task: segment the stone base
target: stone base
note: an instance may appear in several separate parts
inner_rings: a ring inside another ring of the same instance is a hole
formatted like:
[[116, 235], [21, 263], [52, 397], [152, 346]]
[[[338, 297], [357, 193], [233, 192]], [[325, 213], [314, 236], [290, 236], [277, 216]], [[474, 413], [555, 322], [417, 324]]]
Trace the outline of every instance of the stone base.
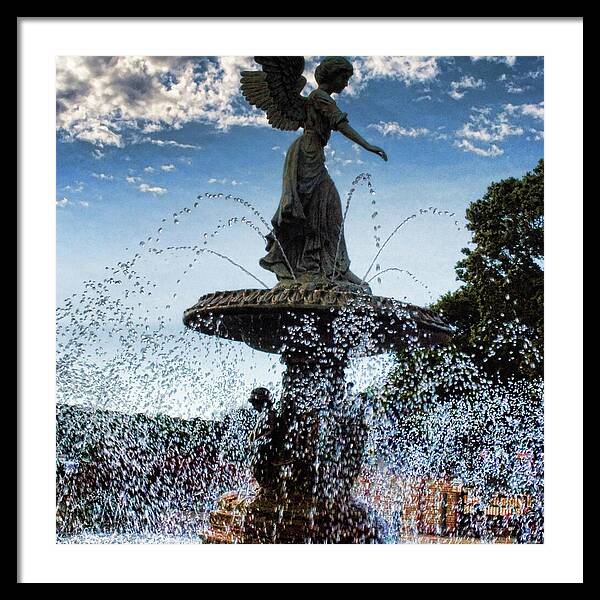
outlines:
[[243, 543], [243, 529], [245, 516], [247, 507], [253, 499], [253, 497], [242, 496], [236, 492], [228, 492], [219, 498], [216, 509], [211, 512], [209, 519], [209, 530], [205, 533], [204, 538], [205, 543], [223, 544]]
[[363, 544], [383, 542], [383, 529], [380, 523], [368, 515], [366, 509], [351, 499], [343, 505], [337, 505], [330, 508], [316, 508], [309, 503], [292, 502], [285, 508], [278, 507], [276, 503], [258, 498], [247, 509], [244, 527], [244, 543], [310, 544]]
[[298, 500], [291, 502], [285, 507], [280, 506], [272, 499], [258, 497], [253, 500], [239, 497], [233, 492], [222, 497], [217, 508], [210, 516], [210, 528], [205, 537], [206, 543], [282, 544], [359, 544], [384, 543], [384, 525], [382, 521], [368, 514], [367, 510], [356, 501], [349, 500], [342, 505], [339, 504], [328, 509], [315, 507], [309, 502]]

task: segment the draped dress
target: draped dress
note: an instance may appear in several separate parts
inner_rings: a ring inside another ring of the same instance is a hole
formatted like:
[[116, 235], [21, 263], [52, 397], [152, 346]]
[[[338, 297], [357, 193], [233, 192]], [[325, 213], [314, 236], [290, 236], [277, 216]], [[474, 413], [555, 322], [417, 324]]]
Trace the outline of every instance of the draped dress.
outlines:
[[350, 263], [344, 238], [341, 200], [337, 190], [325, 166], [325, 148], [333, 131], [348, 120], [347, 114], [341, 111], [329, 94], [317, 88], [307, 97], [306, 118], [303, 134], [291, 144], [285, 159], [281, 199], [272, 221], [273, 230], [267, 237], [267, 254], [259, 261], [262, 267], [274, 273], [280, 282], [295, 279], [300, 282], [332, 283], [348, 287], [368, 288], [350, 269]]

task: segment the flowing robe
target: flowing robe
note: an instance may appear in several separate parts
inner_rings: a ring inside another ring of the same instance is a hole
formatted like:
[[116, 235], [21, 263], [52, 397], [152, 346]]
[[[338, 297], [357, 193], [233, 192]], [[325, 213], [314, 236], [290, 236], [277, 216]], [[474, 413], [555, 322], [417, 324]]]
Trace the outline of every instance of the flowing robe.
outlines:
[[284, 167], [282, 193], [279, 205], [272, 221], [273, 230], [267, 237], [267, 254], [259, 261], [262, 267], [273, 272], [280, 281], [293, 280], [292, 273], [298, 281], [332, 282], [340, 285], [348, 284], [366, 287], [349, 269], [350, 263], [344, 238], [341, 200], [337, 190], [325, 166], [325, 149], [332, 131], [337, 130], [340, 124], [347, 121], [347, 114], [339, 110], [334, 100], [324, 90], [316, 89], [307, 97], [307, 115], [303, 134], [292, 143], [286, 155]]

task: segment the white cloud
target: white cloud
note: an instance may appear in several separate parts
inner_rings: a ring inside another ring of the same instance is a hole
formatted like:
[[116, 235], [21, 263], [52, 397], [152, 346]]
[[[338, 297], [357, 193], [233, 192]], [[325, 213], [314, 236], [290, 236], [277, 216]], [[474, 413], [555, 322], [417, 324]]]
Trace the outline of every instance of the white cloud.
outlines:
[[494, 144], [493, 144], [487, 148], [481, 148], [476, 146], [469, 141], [465, 139], [454, 141], [454, 146], [466, 152], [470, 152], [480, 156], [487, 157], [494, 157], [502, 155], [504, 152], [503, 150]]
[[469, 122], [465, 123], [456, 133], [457, 137], [470, 139], [486, 143], [502, 141], [509, 136], [520, 136], [524, 132], [522, 127], [509, 123], [505, 114], [501, 113], [493, 119], [489, 117], [489, 113], [474, 109], [471, 114]]
[[171, 164], [164, 164], [160, 166], [161, 170], [166, 172], [170, 172], [176, 169], [175, 165]]
[[[224, 132], [233, 126], [269, 126], [264, 112], [249, 106], [239, 92], [240, 71], [258, 69], [251, 57], [224, 56], [211, 60], [201, 57], [137, 57], [133, 56], [105, 57], [66, 56], [58, 58], [56, 72], [57, 106], [57, 127], [64, 140], [83, 140], [97, 145], [122, 147], [129, 141], [139, 140], [139, 134], [180, 128], [186, 123], [194, 121], [208, 123]], [[407, 85], [431, 81], [439, 74], [439, 68], [436, 57], [375, 57], [352, 57], [355, 73], [348, 90], [350, 94], [357, 94], [370, 80], [393, 79], [402, 81]], [[194, 146], [177, 142], [144, 138], [141, 142], [189, 148]], [[315, 59], [307, 59], [308, 90], [314, 83]], [[102, 154], [99, 150], [95, 157], [101, 158]]]
[[79, 193], [84, 190], [84, 186], [83, 182], [77, 181], [72, 185], [67, 185], [63, 187], [63, 191], [69, 191], [75, 193]]
[[478, 107], [472, 106], [470, 110], [474, 113], [478, 113], [480, 114], [487, 115], [491, 114], [493, 108], [489, 107]]
[[[66, 197], [62, 197], [62, 198], [56, 200], [56, 206], [62, 208], [63, 208], [68, 205], [73, 205], [74, 203]], [[83, 200], [79, 200], [75, 204], [83, 208], [88, 208], [91, 204], [87, 201]]]
[[152, 166], [148, 166], [144, 168], [144, 172], [149, 173], [153, 173], [155, 170]]
[[126, 176], [126, 179], [127, 183], [134, 184], [135, 184], [141, 181], [141, 178], [136, 176]]
[[414, 138], [427, 135], [430, 131], [426, 128], [405, 127], [394, 121], [385, 122], [383, 121], [378, 122], [380, 123], [367, 125], [370, 128], [374, 128], [380, 133], [385, 136], [389, 135], [401, 137], [409, 137]]
[[543, 101], [536, 104], [526, 104], [528, 103], [517, 105], [510, 104], [503, 105], [506, 112], [512, 115], [519, 115], [529, 117], [540, 120], [544, 120], [544, 103]]
[[523, 79], [537, 79], [543, 77], [544, 71], [541, 69], [539, 69], [535, 71], [530, 71], [526, 73], [523, 75]]
[[239, 77], [242, 70], [255, 67], [251, 58], [225, 56], [212, 61], [199, 57], [86, 57], [68, 56], [57, 59], [56, 79], [57, 87], [57, 126], [64, 139], [79, 139], [101, 146], [123, 146], [127, 139], [126, 133], [133, 131], [152, 132], [168, 128], [179, 128], [189, 121], [200, 121], [213, 124], [217, 129], [226, 130], [234, 125], [268, 125], [264, 113], [250, 107], [239, 94]]
[[229, 180], [226, 178], [219, 179], [214, 177], [208, 179], [208, 184], [213, 184], [217, 183], [221, 185], [225, 185], [226, 184], [230, 185], [235, 186], [243, 185], [244, 182], [239, 181], [235, 179]]
[[512, 67], [516, 64], [517, 56], [472, 56], [471, 59], [474, 63], [478, 61], [483, 60], [490, 62], [503, 63], [511, 67]]
[[467, 89], [485, 89], [486, 85], [482, 79], [477, 79], [472, 76], [464, 76], [458, 81], [452, 81], [450, 85], [451, 87], [449, 94], [453, 99], [458, 100], [463, 98]]
[[485, 88], [485, 82], [481, 79], [477, 79], [472, 76], [464, 76], [457, 82], [452, 82], [450, 87], [457, 88], [462, 88], [466, 89], [473, 88]]
[[[469, 121], [463, 124], [455, 133], [456, 138], [454, 146], [467, 152], [471, 152], [481, 156], [493, 157], [501, 155], [504, 151], [496, 144], [512, 136], [520, 136], [524, 135], [524, 130], [520, 125], [510, 122], [508, 113], [503, 112], [493, 115], [490, 107], [477, 108], [472, 106]], [[473, 143], [485, 144], [486, 147], [477, 146]]]
[[[525, 120], [525, 124], [530, 119], [540, 122], [544, 122], [544, 101], [537, 103], [527, 103], [516, 105], [510, 103], [503, 106], [505, 114], [522, 121]], [[537, 127], [532, 127], [528, 126], [527, 131], [530, 135], [526, 138], [531, 141], [540, 141], [544, 140], [544, 130]]]
[[525, 92], [525, 88], [517, 86], [517, 85], [512, 82], [507, 82], [506, 86], [506, 90], [508, 93], [517, 94]]
[[449, 93], [450, 97], [451, 97], [455, 100], [459, 100], [463, 98], [465, 94], [465, 92], [463, 92], [456, 90], [451, 90]]
[[354, 69], [354, 75], [346, 91], [351, 94], [355, 94], [362, 90], [370, 80], [385, 79], [391, 79], [403, 81], [407, 85], [418, 83], [426, 83], [436, 78], [440, 71], [436, 57], [396, 56], [371, 56], [367, 57], [355, 57], [351, 59]]
[[159, 131], [161, 131], [162, 128], [161, 124], [148, 122], [143, 125], [141, 129], [142, 133], [151, 133]]
[[[324, 149], [327, 159], [330, 164], [335, 163], [336, 166], [346, 167], [350, 165], [360, 165], [365, 163], [359, 158], [360, 148], [357, 144], [353, 144], [352, 147], [356, 158], [347, 158], [336, 151], [328, 146]], [[342, 174], [341, 173], [338, 168], [334, 173]]]
[[168, 140], [154, 139], [147, 137], [139, 141], [142, 143], [149, 143], [160, 146], [160, 147], [169, 146], [185, 149], [200, 149], [201, 147], [197, 145], [187, 144], [181, 143], [174, 140]]
[[102, 173], [95, 173], [95, 172], [91, 175], [95, 178], [102, 180], [112, 180], [114, 179], [113, 175]]
[[540, 141], [544, 140], [544, 131], [533, 128], [531, 128], [528, 130], [531, 135], [526, 139], [536, 141]]
[[152, 186], [143, 182], [138, 188], [140, 192], [145, 193], [150, 193], [154, 195], [161, 195], [167, 193], [168, 189], [157, 186]]

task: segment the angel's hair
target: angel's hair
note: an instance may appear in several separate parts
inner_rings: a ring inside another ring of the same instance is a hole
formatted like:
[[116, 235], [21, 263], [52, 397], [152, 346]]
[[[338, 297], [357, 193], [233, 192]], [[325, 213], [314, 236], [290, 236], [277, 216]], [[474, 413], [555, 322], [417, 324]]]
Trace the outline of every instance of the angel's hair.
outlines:
[[315, 78], [318, 84], [324, 83], [328, 83], [334, 80], [337, 75], [342, 72], [351, 75], [353, 74], [353, 66], [348, 60], [343, 57], [327, 57], [318, 65], [315, 71]]

